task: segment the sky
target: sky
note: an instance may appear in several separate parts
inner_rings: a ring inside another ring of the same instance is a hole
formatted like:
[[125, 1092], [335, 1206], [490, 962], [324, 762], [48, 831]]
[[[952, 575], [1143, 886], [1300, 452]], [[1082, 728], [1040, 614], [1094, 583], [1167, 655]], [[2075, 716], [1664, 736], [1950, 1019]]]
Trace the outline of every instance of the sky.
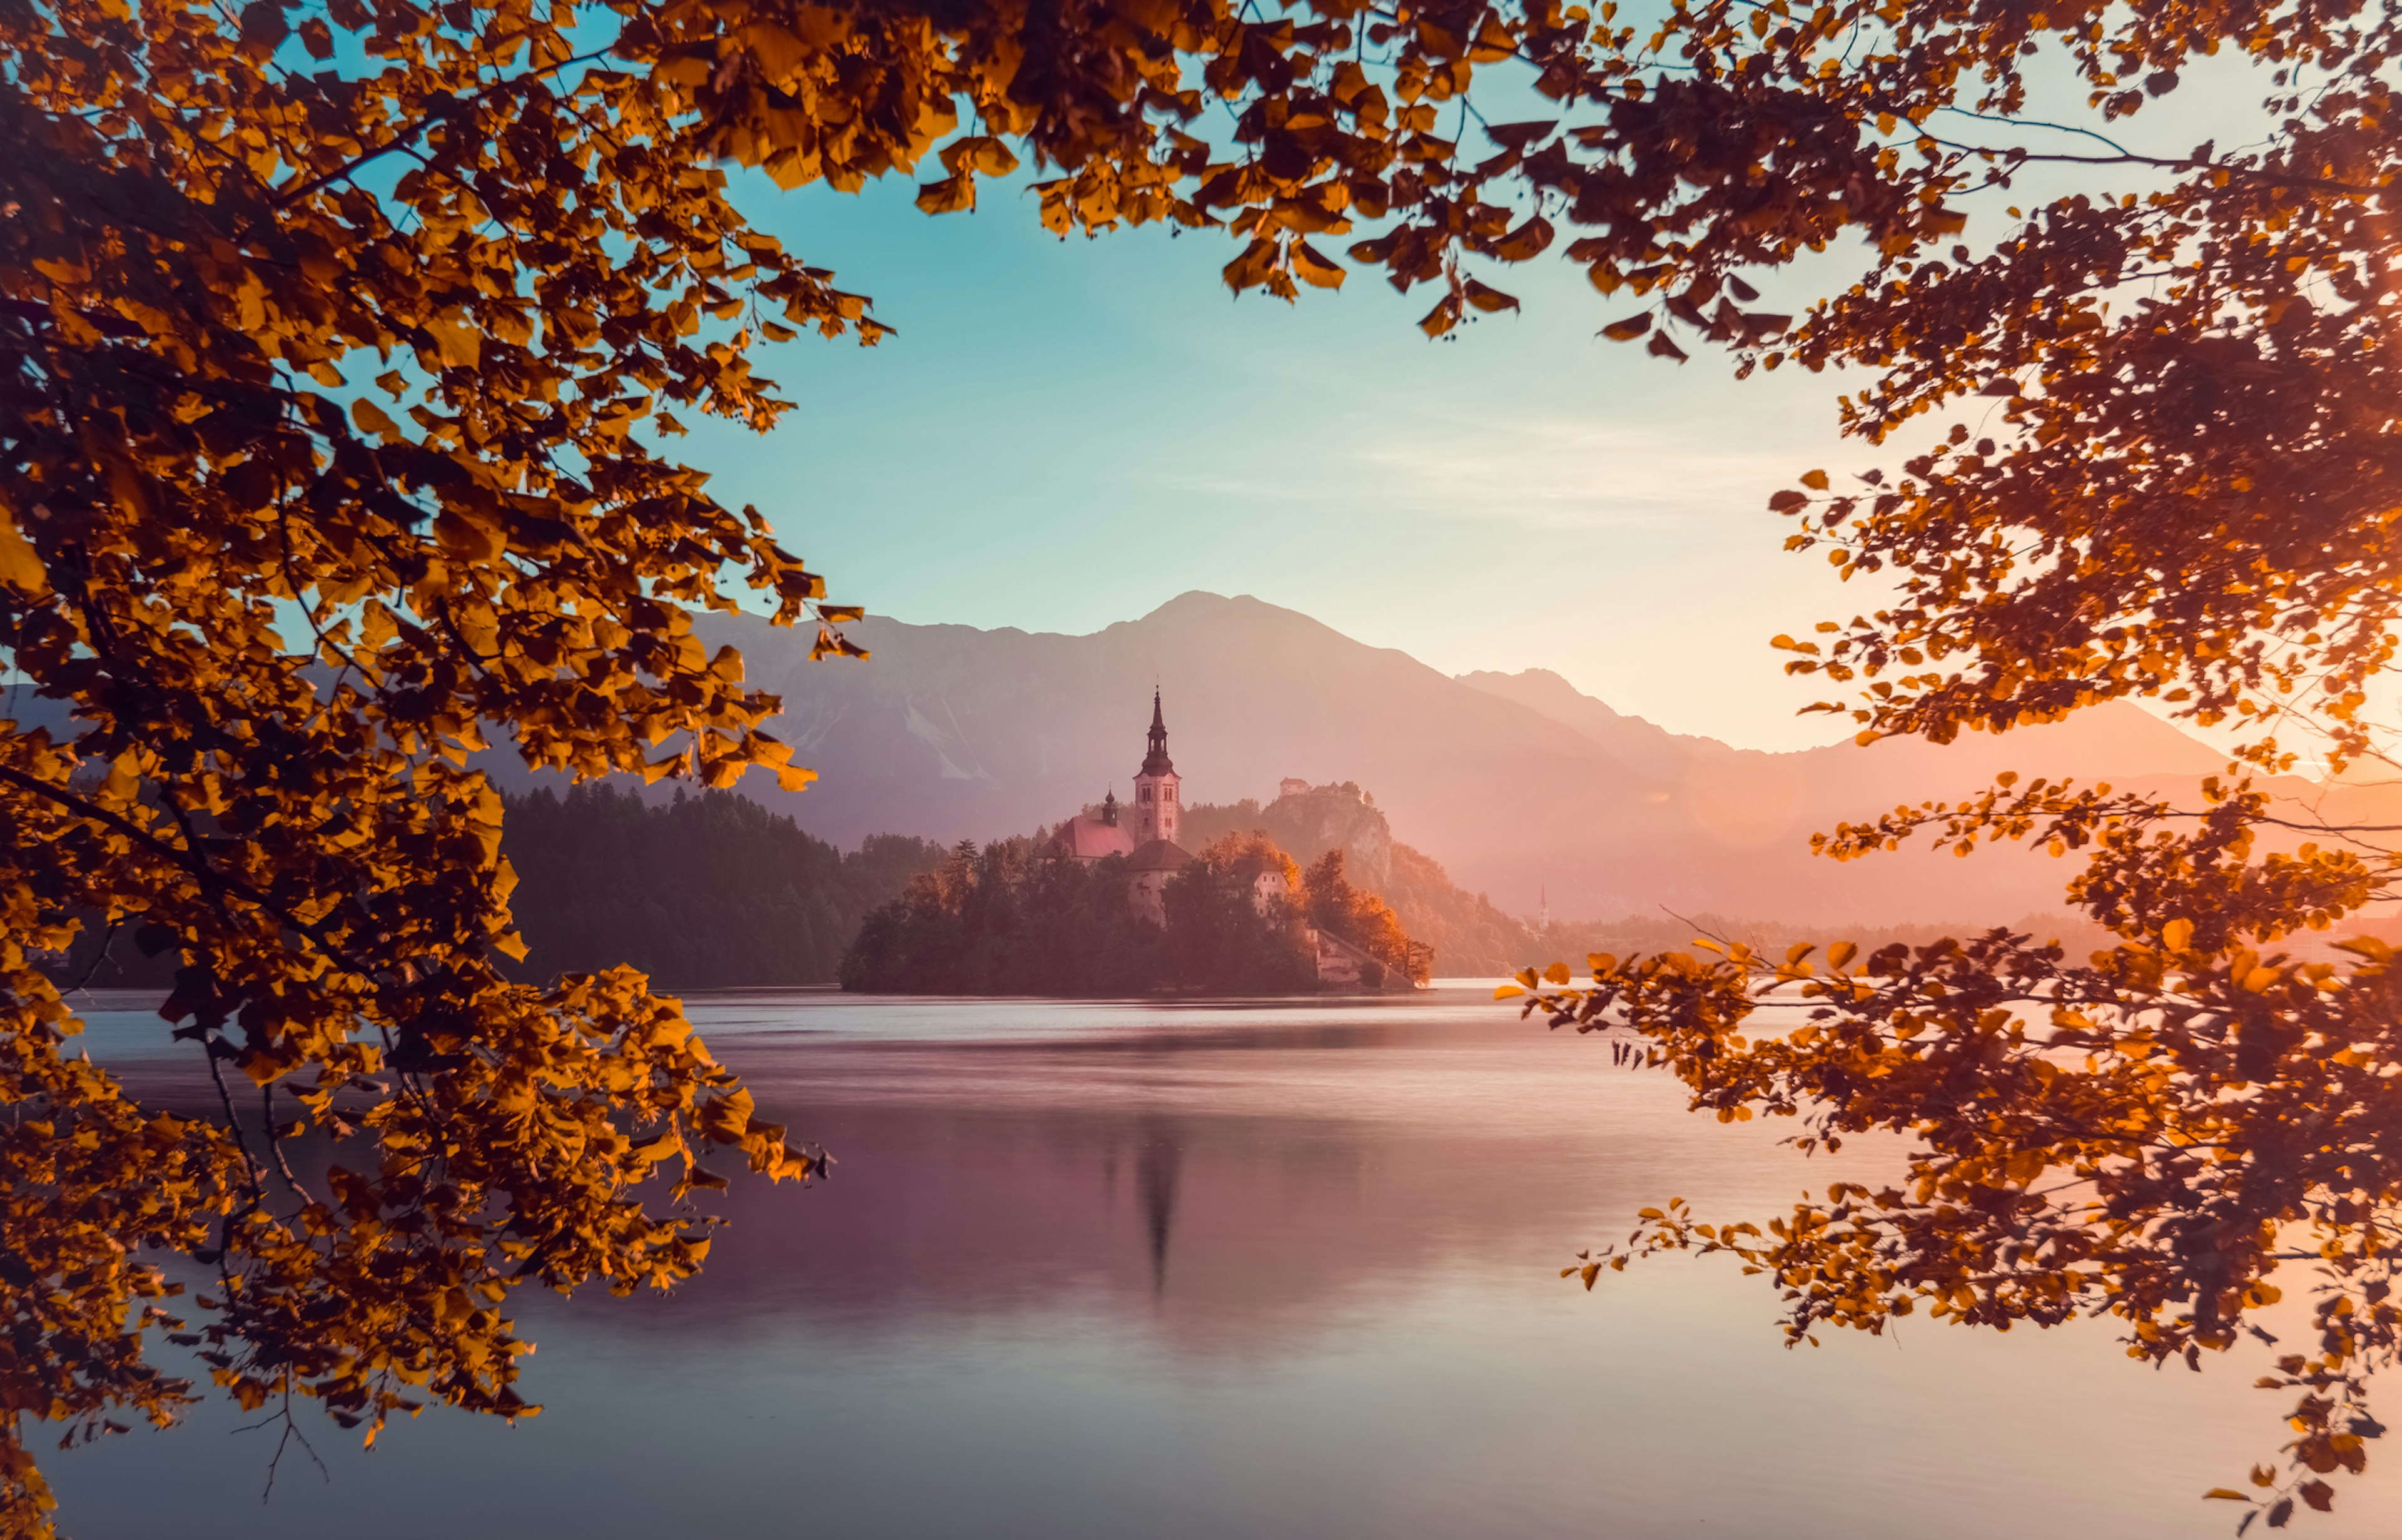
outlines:
[[1680, 367], [1595, 334], [1635, 305], [1595, 294], [1576, 266], [1540, 258], [1498, 276], [1525, 305], [1429, 342], [1415, 324], [1438, 296], [1424, 286], [1405, 297], [1370, 273], [1296, 303], [1227, 292], [1218, 273], [1236, 245], [1220, 232], [1125, 231], [1063, 241], [1041, 229], [1031, 198], [989, 183], [975, 213], [928, 217], [904, 178], [848, 197], [819, 187], [785, 195], [755, 177], [739, 194], [753, 220], [862, 293], [897, 334], [872, 349], [811, 337], [765, 350], [758, 364], [797, 406], [767, 436], [711, 423], [675, 447], [725, 502], [755, 502], [830, 584], [830, 598], [905, 621], [1083, 633], [1139, 616], [1188, 589], [1254, 595], [1450, 672], [1547, 667], [1622, 710], [1747, 746], [1787, 749], [1834, 740], [1842, 730], [1793, 711], [1820, 694], [1785, 676], [1767, 639], [1862, 607], [1818, 555], [1788, 556], [1766, 498], [1814, 466], [1863, 468], [1889, 456], [1836, 439], [1832, 379], [1792, 369], [1736, 383], [1724, 362], [1701, 354]]
[[[701, 417], [663, 451], [708, 472], [721, 502], [755, 504], [830, 583], [829, 598], [904, 621], [1089, 634], [1194, 589], [1255, 596], [1446, 671], [1551, 669], [1622, 711], [1740, 746], [1784, 750], [1841, 740], [1849, 723], [1800, 709], [1828, 693], [1823, 681], [1788, 677], [1769, 638], [1873, 609], [1892, 589], [1843, 584], [1822, 552], [1785, 553], [1791, 524], [1765, 503], [1806, 472], [1894, 467], [1910, 450], [1841, 439], [1834, 401], [1853, 382], [1791, 366], [1737, 382], [1725, 357], [1701, 349], [1682, 365], [1597, 335], [1641, 302], [1601, 296], [1557, 253], [1478, 273], [1523, 298], [1522, 311], [1475, 318], [1439, 341], [1417, 331], [1435, 286], [1402, 295], [1356, 268], [1340, 292], [1306, 290], [1297, 304], [1227, 291], [1219, 271], [1239, 246], [1221, 231], [1130, 230], [1061, 240], [1042, 229], [1027, 173], [984, 181], [977, 211], [931, 217], [915, 209], [916, 180], [897, 174], [847, 196], [820, 184], [784, 193], [760, 173], [731, 168], [738, 204], [898, 329], [872, 350], [813, 336], [759, 347], [753, 362], [796, 406], [767, 435]], [[2206, 136], [2232, 144], [2258, 131], [2252, 65], [2227, 58], [2194, 62], [2183, 89], [2144, 113], [2138, 148], [2172, 154]], [[1867, 266], [1837, 252], [1806, 275], [1752, 272], [1766, 309], [1794, 310]], [[1979, 246], [2007, 230], [1998, 206], [2072, 191], [2027, 171], [2015, 190], [1971, 201], [1966, 241]], [[2084, 115], [2071, 76], [2038, 67], [2031, 111], [2063, 123]]]
[[[757, 173], [738, 173], [737, 199], [754, 221], [874, 301], [874, 314], [899, 332], [873, 349], [811, 337], [763, 350], [758, 364], [798, 406], [770, 435], [711, 422], [675, 447], [725, 502], [755, 502], [831, 584], [830, 598], [906, 621], [1086, 634], [1194, 589], [1257, 596], [1447, 671], [1548, 667], [1622, 711], [1748, 748], [1790, 749], [1839, 740], [1847, 727], [1797, 709], [1826, 694], [1822, 682], [1788, 677], [1768, 639], [1873, 608], [1884, 595], [1842, 583], [1821, 551], [1788, 555], [1766, 499], [1813, 468], [1843, 475], [1906, 456], [1838, 436], [1834, 398], [1851, 382], [1791, 367], [1737, 381], [1724, 357], [1701, 351], [1681, 365], [1596, 335], [1640, 302], [1600, 296], [1557, 254], [1484, 275], [1525, 302], [1430, 342], [1415, 325], [1438, 296], [1431, 285], [1400, 296], [1371, 271], [1294, 303], [1226, 291], [1218, 272], [1237, 248], [1222, 232], [1125, 231], [1062, 241], [1042, 230], [1023, 183], [986, 182], [976, 212], [929, 217], [914, 209], [915, 182], [895, 176], [849, 197], [817, 186], [784, 194]], [[2212, 60], [2144, 121], [2146, 148], [2175, 150], [2242, 125], [2248, 65]], [[2016, 189], [1970, 203], [1972, 245], [2002, 234], [1999, 205], [2066, 192], [2025, 172]], [[1810, 294], [1792, 274], [1754, 274], [1771, 309], [1799, 309]], [[1833, 254], [1815, 276], [1847, 282], [1866, 266]], [[2036, 72], [2047, 95], [2074, 96], [2067, 74]], [[2067, 99], [2035, 103], [2064, 122], [2082, 110]]]

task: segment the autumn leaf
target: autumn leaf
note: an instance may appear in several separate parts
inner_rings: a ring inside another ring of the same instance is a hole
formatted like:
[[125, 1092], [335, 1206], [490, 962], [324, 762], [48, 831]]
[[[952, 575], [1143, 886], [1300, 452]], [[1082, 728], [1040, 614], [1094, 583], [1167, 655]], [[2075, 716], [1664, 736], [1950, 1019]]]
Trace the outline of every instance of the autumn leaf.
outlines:
[[47, 586], [46, 570], [35, 549], [19, 530], [13, 517], [5, 507], [0, 507], [0, 581], [31, 596], [38, 596]]
[[441, 318], [427, 322], [426, 330], [435, 338], [440, 362], [445, 367], [476, 368], [481, 353], [481, 339], [476, 331], [459, 320]]
[[1019, 160], [1001, 139], [987, 135], [977, 135], [953, 141], [942, 149], [939, 158], [943, 167], [956, 178], [964, 169], [987, 175], [1003, 175], [1016, 169]]
[[956, 174], [948, 178], [921, 186], [914, 202], [920, 211], [927, 213], [943, 213], [974, 209], [976, 197], [973, 177]]
[[1223, 279], [1228, 287], [1238, 292], [1266, 282], [1276, 272], [1279, 254], [1277, 243], [1269, 237], [1258, 237], [1253, 239], [1238, 255], [1225, 265], [1222, 270]]
[[1293, 270], [1303, 281], [1322, 288], [1338, 288], [1346, 277], [1346, 270], [1318, 252], [1305, 241], [1294, 241], [1291, 249]]
[[375, 403], [361, 396], [352, 404], [352, 415], [361, 428], [379, 436], [388, 443], [398, 442], [402, 435], [397, 423]]
[[1494, 243], [1490, 249], [1492, 254], [1503, 260], [1514, 262], [1527, 260], [1539, 254], [1550, 245], [1554, 238], [1553, 226], [1540, 215], [1534, 215]]
[[1490, 313], [1505, 309], [1519, 309], [1519, 301], [1513, 296], [1495, 289], [1470, 278], [1464, 282], [1463, 291], [1467, 302], [1479, 310]]

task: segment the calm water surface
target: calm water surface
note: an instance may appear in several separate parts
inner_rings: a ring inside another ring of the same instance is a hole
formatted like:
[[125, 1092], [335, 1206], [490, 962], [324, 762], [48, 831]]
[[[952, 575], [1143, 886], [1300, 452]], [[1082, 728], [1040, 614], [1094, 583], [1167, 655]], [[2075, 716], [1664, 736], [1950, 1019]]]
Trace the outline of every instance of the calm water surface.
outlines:
[[[393, 1425], [370, 1455], [328, 1423], [307, 1423], [329, 1477], [294, 1454], [261, 1507], [269, 1438], [213, 1405], [170, 1434], [141, 1432], [50, 1461], [68, 1533], [89, 1540], [160, 1536], [2224, 1536], [2231, 1510], [2195, 1500], [2275, 1448], [2281, 1402], [2249, 1387], [2251, 1358], [2159, 1374], [2126, 1359], [2102, 1326], [1997, 1337], [1909, 1321], [1898, 1337], [1784, 1351], [1770, 1293], [1720, 1259], [1660, 1258], [1584, 1292], [1556, 1272], [1586, 1240], [1624, 1233], [1635, 1208], [1683, 1195], [1707, 1217], [1766, 1218], [1804, 1188], [1869, 1168], [1802, 1161], [1759, 1123], [1730, 1128], [1685, 1113], [1672, 1081], [1612, 1069], [1595, 1044], [1525, 1024], [1475, 986], [1396, 1000], [1190, 1005], [852, 999], [819, 993], [702, 995], [687, 1001], [720, 1056], [747, 1075], [764, 1109], [836, 1153], [834, 1179], [804, 1189], [738, 1183], [706, 1274], [670, 1299], [520, 1298], [519, 1318], [541, 1345], [520, 1386], [545, 1410], [514, 1427], [436, 1412]], [[158, 1021], [131, 1009], [94, 1012], [89, 1043], [145, 1090], [171, 1090]], [[2402, 1473], [2344, 1483], [2335, 1520], [2304, 1514], [2297, 1533], [2402, 1537]]]

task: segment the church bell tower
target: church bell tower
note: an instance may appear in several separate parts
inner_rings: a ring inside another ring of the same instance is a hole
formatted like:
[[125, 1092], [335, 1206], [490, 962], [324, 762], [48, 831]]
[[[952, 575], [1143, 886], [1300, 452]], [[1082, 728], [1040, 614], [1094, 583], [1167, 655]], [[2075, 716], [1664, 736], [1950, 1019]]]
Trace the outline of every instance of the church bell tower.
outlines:
[[1135, 779], [1136, 844], [1138, 847], [1153, 840], [1178, 841], [1180, 818], [1180, 778], [1169, 758], [1159, 694], [1155, 690], [1153, 720], [1149, 730], [1148, 752]]

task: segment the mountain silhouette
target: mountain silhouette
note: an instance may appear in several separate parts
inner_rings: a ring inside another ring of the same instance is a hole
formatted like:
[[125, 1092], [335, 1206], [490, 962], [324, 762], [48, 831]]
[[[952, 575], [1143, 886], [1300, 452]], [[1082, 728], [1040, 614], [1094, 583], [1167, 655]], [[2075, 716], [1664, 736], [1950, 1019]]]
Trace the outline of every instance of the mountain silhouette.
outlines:
[[1915, 849], [1841, 865], [1810, 855], [1808, 834], [1908, 802], [1963, 796], [2003, 769], [2141, 786], [2183, 782], [2221, 768], [2224, 755], [2130, 705], [2097, 707], [2062, 723], [1940, 746], [1912, 740], [1768, 754], [1676, 734], [1614, 710], [1545, 670], [1450, 677], [1398, 651], [1365, 646], [1303, 614], [1249, 598], [1191, 592], [1141, 617], [1082, 637], [865, 619], [849, 629], [874, 655], [867, 663], [809, 663], [808, 638], [746, 616], [708, 616], [697, 624], [706, 643], [733, 642], [744, 653], [750, 681], [783, 696], [775, 729], [821, 777], [804, 793], [778, 793], [754, 776], [740, 789], [841, 846], [887, 831], [951, 841], [1028, 832], [1070, 815], [1115, 787], [1122, 797], [1141, 757], [1154, 686], [1164, 695], [1171, 752], [1191, 804], [1273, 800], [1282, 778], [1359, 783], [1390, 820], [1393, 835], [1439, 860], [1457, 883], [1523, 914], [1547, 895], [1553, 914], [1600, 916], [1668, 908], [1758, 916], [1972, 924], [2058, 907], [2070, 866], [2010, 848], [1962, 861]]

